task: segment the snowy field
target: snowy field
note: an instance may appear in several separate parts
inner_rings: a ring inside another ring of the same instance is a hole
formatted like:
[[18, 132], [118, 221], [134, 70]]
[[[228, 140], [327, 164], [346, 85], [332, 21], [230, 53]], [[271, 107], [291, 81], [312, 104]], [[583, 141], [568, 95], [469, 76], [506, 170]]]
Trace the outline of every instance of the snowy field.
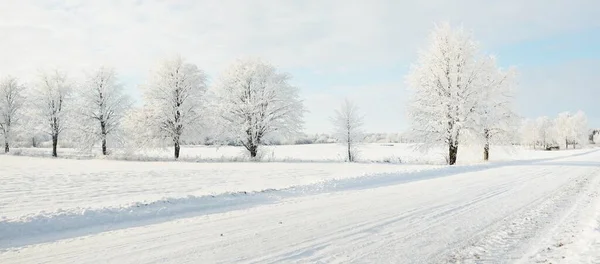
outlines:
[[[0, 155], [0, 263], [261, 263], [396, 263], [600, 263], [600, 151], [585, 149], [549, 152], [514, 148], [492, 152], [492, 163], [477, 165], [478, 151], [465, 151], [462, 165], [451, 167], [435, 165], [435, 154], [428, 153], [417, 156], [410, 146], [402, 144], [391, 146], [373, 144], [364, 146], [361, 157], [364, 162], [352, 164], [333, 162], [340, 151], [338, 145], [271, 146], [273, 162], [145, 162], [96, 159], [65, 159], [4, 155]], [[205, 161], [240, 155], [240, 148], [185, 147], [181, 150], [184, 157]], [[385, 163], [384, 158], [411, 156], [413, 164]], [[155, 150], [146, 157], [168, 158], [169, 150]], [[21, 154], [44, 155], [45, 149], [25, 150]], [[67, 157], [82, 157], [74, 151], [66, 150]], [[275, 162], [284, 160], [304, 162]]]
[[[447, 149], [442, 147], [423, 152], [417, 148], [417, 144], [393, 143], [386, 143], [380, 144], [373, 143], [360, 145], [357, 161], [365, 163], [389, 163], [442, 165], [446, 163]], [[261, 161], [270, 162], [343, 162], [347, 154], [344, 146], [339, 144], [309, 144], [307, 145], [293, 145], [265, 146], [260, 150]], [[182, 146], [180, 161], [203, 162], [217, 162], [248, 161], [248, 151], [242, 147], [228, 146], [217, 147], [213, 146]], [[528, 160], [562, 156], [570, 153], [561, 151], [555, 152], [538, 151], [520, 146], [492, 146], [490, 161]], [[149, 149], [131, 152], [131, 151], [118, 150], [108, 159], [146, 161], [173, 161], [172, 147]], [[459, 155], [458, 164], [473, 164], [482, 162], [483, 153], [482, 146], [462, 146]], [[91, 153], [83, 153], [71, 148], [59, 148], [59, 156], [65, 158], [87, 159], [100, 156], [98, 148]], [[22, 148], [14, 150], [17, 155], [50, 157], [52, 149], [46, 148]]]

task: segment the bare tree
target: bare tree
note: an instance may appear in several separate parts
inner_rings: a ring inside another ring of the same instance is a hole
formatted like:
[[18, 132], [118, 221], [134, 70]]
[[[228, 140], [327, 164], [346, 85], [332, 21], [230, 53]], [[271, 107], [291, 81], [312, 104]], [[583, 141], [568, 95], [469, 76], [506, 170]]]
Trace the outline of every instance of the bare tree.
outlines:
[[52, 156], [57, 158], [57, 148], [59, 137], [64, 130], [68, 127], [69, 116], [68, 115], [67, 103], [71, 98], [72, 87], [64, 73], [55, 70], [53, 73], [43, 73], [38, 84], [34, 88], [31, 101], [33, 108], [33, 121], [36, 127], [41, 131], [51, 136], [52, 140]]
[[21, 114], [20, 112], [24, 102], [24, 95], [23, 97], [24, 86], [20, 84], [16, 78], [10, 76], [3, 79], [0, 83], [0, 132], [3, 134], [5, 146], [5, 151], [7, 154], [10, 150], [10, 144], [12, 141], [14, 127], [19, 123]]
[[161, 65], [158, 70], [154, 72], [149, 83], [143, 87], [143, 96], [145, 100], [144, 108], [150, 108], [142, 112], [152, 113], [152, 118], [144, 119], [152, 126], [159, 129], [149, 129], [156, 132], [153, 136], [161, 140], [169, 141], [173, 144], [175, 160], [179, 158], [182, 137], [187, 133], [198, 133], [204, 106], [204, 97], [206, 89], [206, 74], [195, 65], [184, 61], [180, 56], [173, 59], [165, 60]]
[[360, 144], [364, 139], [365, 135], [363, 130], [364, 122], [364, 118], [360, 111], [359, 107], [353, 102], [346, 99], [341, 105], [340, 109], [336, 110], [332, 122], [334, 126], [334, 135], [339, 142], [345, 145], [347, 152], [347, 160], [351, 162], [355, 161], [358, 144]]
[[256, 59], [248, 59], [237, 61], [224, 72], [212, 91], [213, 92], [216, 115], [221, 125], [222, 136], [234, 139], [245, 147], [254, 159], [257, 155], [259, 146], [263, 144], [271, 136], [289, 136], [297, 133], [301, 130], [304, 110], [302, 102], [299, 98], [297, 88], [289, 84], [290, 75], [278, 72], [274, 66]]
[[477, 45], [470, 35], [462, 29], [452, 29], [447, 23], [436, 27], [431, 35], [429, 48], [420, 54], [418, 62], [412, 69], [407, 78], [409, 86], [412, 90], [412, 96], [408, 111], [412, 129], [412, 136], [416, 141], [424, 143], [420, 146], [427, 148], [436, 147], [443, 144], [448, 148], [447, 162], [451, 165], [456, 163], [459, 145], [463, 139], [463, 130], [471, 127], [479, 100], [481, 91], [481, 82], [482, 62], [479, 58]]
[[125, 95], [114, 69], [102, 67], [89, 75], [87, 79], [78, 91], [78, 100], [79, 106], [78, 114], [79, 118], [77, 123], [81, 148], [90, 149], [96, 144], [100, 142], [103, 155], [107, 155], [107, 142], [109, 137], [114, 141], [120, 140], [120, 123], [124, 113], [131, 105], [131, 101], [129, 96]]

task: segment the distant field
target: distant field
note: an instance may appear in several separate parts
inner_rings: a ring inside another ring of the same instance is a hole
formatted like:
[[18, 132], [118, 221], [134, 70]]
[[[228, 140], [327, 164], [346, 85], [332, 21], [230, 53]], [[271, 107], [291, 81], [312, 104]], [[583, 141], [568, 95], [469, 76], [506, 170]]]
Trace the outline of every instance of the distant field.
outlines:
[[[365, 144], [360, 147], [357, 160], [361, 162], [370, 162], [416, 164], [426, 164], [441, 165], [445, 163], [446, 150], [441, 147], [424, 152], [417, 149], [415, 144], [405, 144], [401, 143], [389, 144], [374, 144]], [[280, 162], [343, 162], [345, 157], [345, 149], [342, 145], [334, 144], [311, 144], [309, 145], [295, 145], [265, 146], [260, 150], [261, 161]], [[243, 147], [225, 146], [220, 147], [212, 146], [182, 146], [180, 161], [209, 162], [248, 161], [248, 153]], [[552, 157], [562, 157], [570, 152], [556, 151], [551, 152], [535, 150], [520, 146], [492, 146], [490, 161], [499, 161], [522, 160]], [[109, 159], [149, 161], [165, 161], [172, 160], [172, 148], [157, 148], [129, 152], [116, 149]], [[459, 157], [458, 164], [482, 163], [482, 147], [468, 146], [462, 146], [459, 151]], [[23, 148], [14, 150], [18, 155], [35, 156], [50, 156], [50, 149], [44, 148]], [[59, 150], [59, 156], [70, 158], [89, 158], [96, 155], [100, 152], [95, 150], [93, 154], [81, 153], [74, 149], [64, 148]]]

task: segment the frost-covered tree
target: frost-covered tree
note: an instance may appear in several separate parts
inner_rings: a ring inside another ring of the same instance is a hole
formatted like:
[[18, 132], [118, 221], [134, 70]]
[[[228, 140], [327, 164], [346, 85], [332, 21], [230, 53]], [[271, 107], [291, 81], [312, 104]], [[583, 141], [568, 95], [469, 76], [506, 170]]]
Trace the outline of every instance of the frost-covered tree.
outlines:
[[558, 115], [554, 122], [555, 136], [556, 136], [555, 140], [558, 142], [561, 147], [564, 146], [568, 150], [569, 143], [574, 140], [575, 134], [575, 129], [572, 123], [573, 119], [571, 113], [567, 112], [563, 112]]
[[544, 116], [536, 119], [536, 132], [537, 144], [542, 146], [544, 149], [548, 149], [550, 147], [554, 144], [554, 125], [552, 120], [548, 116]]
[[15, 127], [19, 124], [21, 117], [21, 109], [24, 103], [24, 96], [23, 94], [25, 87], [14, 77], [9, 76], [0, 81], [0, 133], [3, 135], [5, 151], [6, 153], [10, 151], [10, 144], [12, 141]]
[[155, 117], [156, 115], [152, 108], [142, 107], [135, 107], [128, 110], [124, 115], [122, 122], [122, 126], [124, 134], [124, 144], [126, 149], [130, 151], [150, 146], [165, 146], [165, 140], [156, 136], [161, 134], [161, 128], [155, 125], [156, 124]]
[[335, 111], [335, 115], [332, 117], [332, 121], [334, 128], [334, 135], [337, 140], [344, 145], [347, 151], [347, 160], [352, 163], [355, 159], [358, 146], [363, 140], [365, 136], [363, 129], [364, 123], [364, 118], [360, 111], [359, 107], [353, 102], [346, 99], [338, 110]]
[[487, 58], [480, 74], [481, 80], [481, 89], [479, 103], [477, 104], [476, 113], [470, 116], [474, 118], [475, 128], [474, 134], [479, 135], [483, 143], [483, 157], [485, 161], [489, 160], [490, 143], [503, 144], [514, 142], [514, 136], [517, 132], [519, 119], [514, 108], [514, 98], [515, 71], [511, 69], [505, 71], [498, 68], [494, 57]]
[[530, 145], [535, 149], [537, 145], [537, 137], [538, 133], [536, 129], [536, 122], [533, 120], [527, 119], [522, 122], [520, 134], [521, 136], [521, 143], [524, 145]]
[[560, 113], [557, 117], [554, 122], [555, 126], [555, 134], [554, 134], [556, 142], [558, 142], [561, 147], [564, 145], [565, 149], [568, 149], [569, 145], [572, 145], [574, 149], [576, 145], [581, 145], [586, 143], [588, 127], [587, 126], [587, 118], [584, 112], [580, 111], [573, 115], [568, 112]]
[[582, 111], [578, 111], [573, 117], [573, 125], [575, 128], [575, 136], [573, 141], [574, 145], [574, 147], [577, 145], [584, 145], [588, 143], [589, 142], [588, 138], [588, 134], [587, 134], [589, 129], [588, 124], [588, 120], [586, 114]]
[[456, 163], [459, 146], [464, 139], [463, 130], [471, 128], [479, 101], [482, 88], [481, 75], [483, 68], [482, 62], [479, 58], [477, 45], [470, 34], [461, 29], [453, 29], [447, 23], [436, 27], [430, 37], [430, 43], [428, 48], [420, 53], [417, 64], [412, 67], [407, 79], [412, 92], [408, 113], [411, 124], [411, 134], [416, 141], [423, 142], [422, 146], [427, 148], [444, 145], [448, 148], [447, 162], [451, 165]]
[[115, 146], [121, 139], [120, 123], [125, 111], [131, 106], [131, 101], [128, 95], [124, 94], [123, 86], [119, 82], [114, 69], [102, 67], [88, 75], [86, 80], [80, 88], [77, 95], [78, 105], [77, 117], [78, 137], [81, 148], [89, 150], [95, 145], [100, 143], [103, 156], [108, 154], [107, 147], [109, 139]]
[[195, 65], [184, 61], [181, 57], [175, 57], [177, 58], [165, 60], [160, 66], [152, 75], [148, 84], [142, 87], [144, 101], [145, 115], [144, 123], [147, 130], [156, 132], [151, 135], [156, 140], [151, 140], [146, 142], [166, 141], [170, 142], [174, 148], [174, 155], [175, 159], [179, 158], [182, 138], [187, 134], [200, 132], [199, 126], [204, 113], [205, 102], [204, 97], [206, 90], [206, 74]]
[[59, 137], [65, 130], [68, 126], [69, 118], [68, 104], [71, 99], [72, 84], [68, 82], [66, 74], [59, 71], [55, 71], [51, 73], [42, 73], [38, 84], [34, 86], [31, 97], [32, 111], [32, 121], [34, 126], [40, 131], [49, 135], [52, 140], [52, 156], [57, 158], [57, 148]]
[[294, 135], [300, 132], [303, 124], [302, 120], [304, 111], [303, 104], [298, 95], [298, 88], [289, 83], [291, 76], [285, 73], [281, 73], [272, 65], [257, 59], [245, 59], [237, 61], [224, 72], [212, 90], [212, 96], [214, 96], [215, 116], [221, 126], [222, 136], [236, 140], [248, 150], [252, 159], [257, 156], [259, 146], [265, 143], [265, 140], [275, 136], [281, 137]]

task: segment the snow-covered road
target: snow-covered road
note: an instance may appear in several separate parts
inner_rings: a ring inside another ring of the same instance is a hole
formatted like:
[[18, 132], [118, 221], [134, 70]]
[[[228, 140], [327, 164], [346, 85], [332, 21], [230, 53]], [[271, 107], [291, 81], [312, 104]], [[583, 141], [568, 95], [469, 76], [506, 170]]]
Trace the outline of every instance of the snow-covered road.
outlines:
[[[109, 226], [95, 227], [95, 231], [65, 230], [72, 235], [66, 236], [46, 235], [45, 239], [37, 240], [31, 237], [12, 237], [12, 241], [38, 241], [30, 244], [22, 243], [17, 247], [0, 249], [0, 263], [273, 263], [497, 263], [600, 263], [600, 152], [579, 152], [580, 155], [543, 161], [513, 162], [458, 170], [451, 168], [434, 171], [444, 177], [431, 177], [431, 173], [415, 174], [424, 176], [422, 180], [406, 181], [372, 177], [361, 181], [365, 188], [353, 188], [349, 182], [300, 195], [290, 195], [274, 201], [207, 214], [193, 215], [180, 215], [164, 221], [144, 221], [119, 227]], [[369, 180], [380, 182], [373, 185]]]

